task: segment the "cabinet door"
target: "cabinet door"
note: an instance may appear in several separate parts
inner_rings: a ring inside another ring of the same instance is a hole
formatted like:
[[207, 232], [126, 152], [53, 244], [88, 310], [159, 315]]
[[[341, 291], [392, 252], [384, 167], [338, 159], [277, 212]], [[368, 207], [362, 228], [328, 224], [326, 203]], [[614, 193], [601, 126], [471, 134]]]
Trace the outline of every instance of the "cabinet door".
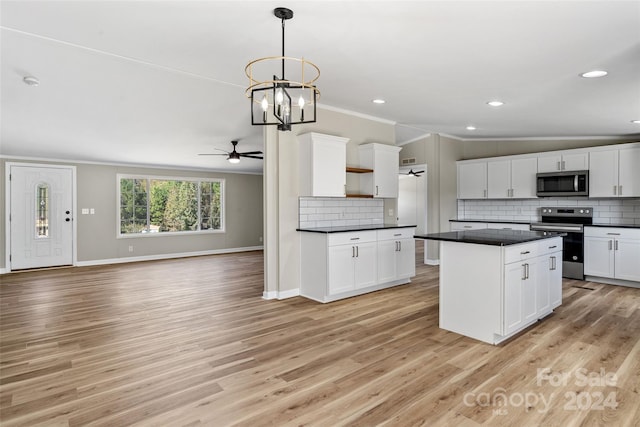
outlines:
[[618, 195], [622, 197], [640, 197], [640, 148], [632, 148], [628, 149], [623, 149], [619, 150], [619, 166], [618, 170], [619, 186]]
[[561, 169], [561, 164], [562, 158], [559, 154], [557, 155], [542, 155], [537, 158], [537, 171], [540, 173], [560, 171]]
[[533, 320], [536, 320], [538, 316], [537, 303], [538, 282], [540, 281], [538, 267], [538, 260], [534, 258], [532, 259], [527, 259], [525, 263], [526, 269], [526, 278], [523, 282], [523, 298], [522, 302], [523, 310], [524, 323], [528, 323]]
[[377, 242], [371, 242], [369, 243], [361, 243], [356, 246], [356, 255], [354, 265], [354, 284], [356, 289], [372, 286], [376, 284], [377, 275], [376, 266], [376, 252]]
[[398, 241], [399, 245], [399, 250], [396, 254], [396, 278], [400, 279], [415, 276], [415, 239], [403, 239]]
[[521, 159], [514, 159], [511, 163], [511, 197], [516, 198], [536, 198], [536, 182], [537, 160], [536, 158], [523, 158]]
[[[613, 239], [604, 237], [594, 237], [584, 236], [584, 275], [614, 278], [614, 262]], [[637, 263], [637, 258], [635, 262]]]
[[378, 241], [377, 267], [378, 273], [378, 282], [381, 283], [389, 282], [395, 280], [396, 276], [396, 264], [397, 240], [384, 240], [382, 241]]
[[593, 151], [589, 153], [589, 197], [618, 197], [618, 192], [617, 188], [618, 182], [618, 150], [608, 150], [604, 151]]
[[589, 162], [588, 153], [577, 153], [573, 154], [562, 154], [561, 164], [562, 170], [571, 171], [585, 170], [589, 169]]
[[351, 245], [340, 245], [336, 246], [332, 246], [328, 248], [329, 267], [329, 294], [337, 294], [355, 289], [354, 272], [355, 246]]
[[503, 335], [507, 335], [519, 329], [524, 322], [524, 317], [522, 301], [523, 301], [523, 282], [525, 275], [525, 268], [524, 263], [517, 262], [505, 265], [505, 270], [503, 318]]
[[458, 178], [458, 199], [482, 199], [487, 197], [487, 162], [479, 162], [477, 163], [472, 163], [458, 164], [457, 168]]
[[552, 266], [548, 273], [548, 275], [550, 300], [551, 310], [561, 305], [562, 301], [562, 251], [554, 252], [549, 256]]
[[399, 180], [398, 176], [399, 170], [399, 154], [397, 153], [383, 151], [381, 152], [374, 152], [374, 157], [375, 155], [373, 178], [374, 176], [374, 197], [387, 198], [398, 198]]
[[620, 238], [614, 241], [615, 265], [615, 278], [625, 280], [640, 281], [640, 239], [630, 239]]
[[538, 271], [536, 287], [536, 294], [535, 298], [536, 302], [536, 310], [538, 318], [550, 312], [551, 310], [551, 277], [554, 270], [554, 260], [551, 255], [545, 255], [538, 258]]
[[502, 199], [510, 197], [511, 183], [511, 162], [508, 160], [502, 160], [500, 161], [491, 161], [487, 162], [487, 190], [488, 198], [493, 199]]
[[346, 173], [346, 147], [340, 143], [324, 142], [322, 143], [315, 143], [313, 149], [313, 196], [322, 197], [345, 197]]

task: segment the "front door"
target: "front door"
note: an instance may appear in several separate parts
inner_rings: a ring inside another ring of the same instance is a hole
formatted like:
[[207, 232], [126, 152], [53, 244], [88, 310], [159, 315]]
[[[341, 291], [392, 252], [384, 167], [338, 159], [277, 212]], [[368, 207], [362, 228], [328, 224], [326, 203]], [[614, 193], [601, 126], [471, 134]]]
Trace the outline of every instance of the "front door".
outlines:
[[69, 265], [73, 264], [73, 181], [74, 169], [70, 167], [39, 165], [8, 165], [10, 172], [10, 268], [14, 270]]

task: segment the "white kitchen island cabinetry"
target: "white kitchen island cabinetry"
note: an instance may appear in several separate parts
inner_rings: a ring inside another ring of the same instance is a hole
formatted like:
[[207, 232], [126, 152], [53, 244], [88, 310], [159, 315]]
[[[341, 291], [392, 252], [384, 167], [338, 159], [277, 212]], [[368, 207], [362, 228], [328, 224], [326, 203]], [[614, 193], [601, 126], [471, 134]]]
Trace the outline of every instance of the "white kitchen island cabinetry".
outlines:
[[640, 287], [640, 228], [584, 227], [584, 273], [588, 280], [615, 284], [605, 279], [613, 279], [639, 283], [616, 283]]
[[307, 133], [298, 136], [299, 164], [299, 182], [300, 196], [317, 197], [346, 197], [346, 145], [350, 139], [317, 133]]
[[540, 232], [488, 229], [432, 234], [416, 237], [440, 241], [440, 327], [444, 329], [492, 344], [499, 344], [552, 312], [561, 302], [562, 237], [543, 236]]
[[355, 230], [344, 227], [308, 229], [298, 229], [301, 233], [301, 272], [300, 295], [324, 303], [358, 295], [410, 282], [410, 277], [415, 276], [415, 243], [413, 239], [416, 227], [372, 226], [367, 230]]

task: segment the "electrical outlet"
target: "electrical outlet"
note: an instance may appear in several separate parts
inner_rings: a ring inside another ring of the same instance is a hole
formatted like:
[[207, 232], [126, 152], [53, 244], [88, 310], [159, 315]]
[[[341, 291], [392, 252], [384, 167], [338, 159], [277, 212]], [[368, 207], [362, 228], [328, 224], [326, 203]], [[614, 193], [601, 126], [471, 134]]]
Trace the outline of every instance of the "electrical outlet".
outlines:
[[395, 216], [394, 215], [394, 211], [393, 209], [389, 209], [388, 211], [388, 215], [391, 217]]
[[95, 210], [94, 208], [90, 208], [90, 214], [93, 215], [95, 214]]
[[89, 214], [89, 209], [87, 208], [82, 208], [81, 210], [81, 214], [85, 215]]
[[135, 246], [131, 245], [128, 247], [128, 251], [130, 252], [133, 252], [134, 251], [134, 247]]

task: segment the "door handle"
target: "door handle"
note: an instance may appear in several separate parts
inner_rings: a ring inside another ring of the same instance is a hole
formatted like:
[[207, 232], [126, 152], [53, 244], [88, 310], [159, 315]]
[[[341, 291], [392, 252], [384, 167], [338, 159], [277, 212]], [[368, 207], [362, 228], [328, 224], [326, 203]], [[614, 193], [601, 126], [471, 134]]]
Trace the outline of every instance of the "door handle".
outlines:
[[616, 250], [617, 252], [618, 248], [618, 240], [615, 240], [614, 245], [614, 250]]
[[66, 218], [65, 221], [68, 222], [72, 220], [70, 218]]

